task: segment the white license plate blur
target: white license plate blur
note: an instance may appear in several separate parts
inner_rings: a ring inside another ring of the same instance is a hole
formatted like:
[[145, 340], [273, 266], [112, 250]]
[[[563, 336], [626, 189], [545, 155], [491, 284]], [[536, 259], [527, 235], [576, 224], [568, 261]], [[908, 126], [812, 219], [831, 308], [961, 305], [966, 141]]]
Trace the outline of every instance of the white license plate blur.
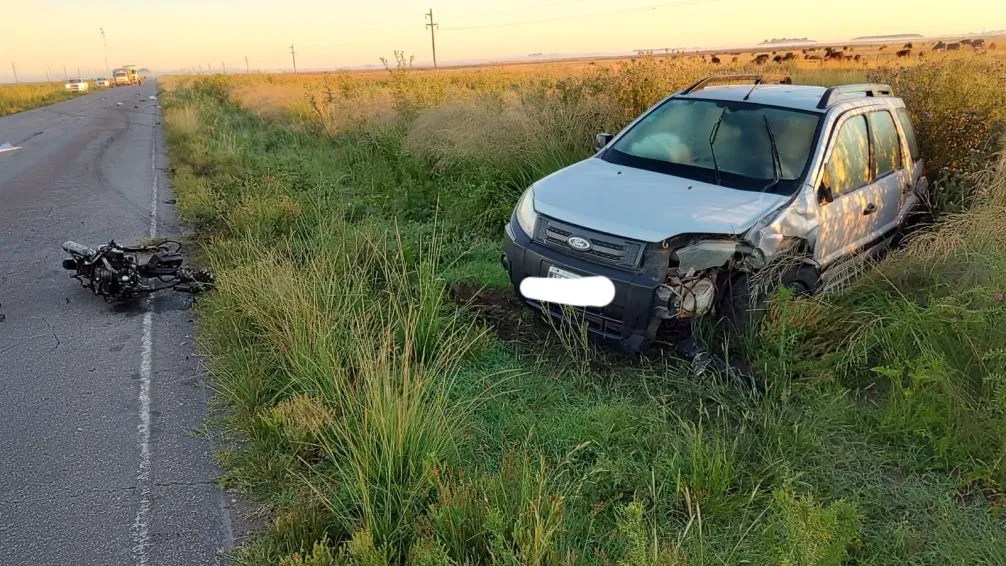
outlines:
[[565, 279], [577, 279], [583, 277], [577, 274], [554, 266], [550, 266], [548, 272], [548, 278]]

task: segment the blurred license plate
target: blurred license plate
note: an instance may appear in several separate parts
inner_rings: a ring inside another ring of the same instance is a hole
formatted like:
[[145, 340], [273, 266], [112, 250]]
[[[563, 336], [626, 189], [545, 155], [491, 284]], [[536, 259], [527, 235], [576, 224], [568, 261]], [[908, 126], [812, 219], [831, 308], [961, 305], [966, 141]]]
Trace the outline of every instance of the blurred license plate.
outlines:
[[548, 278], [567, 279], [572, 279], [581, 278], [582, 276], [572, 272], [565, 270], [559, 268], [554, 266], [550, 266], [548, 272]]

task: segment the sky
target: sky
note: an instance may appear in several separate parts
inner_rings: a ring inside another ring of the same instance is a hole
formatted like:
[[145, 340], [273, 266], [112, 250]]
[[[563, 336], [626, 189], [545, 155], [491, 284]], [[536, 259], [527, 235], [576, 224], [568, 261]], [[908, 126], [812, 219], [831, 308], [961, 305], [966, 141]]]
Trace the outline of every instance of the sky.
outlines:
[[625, 53], [634, 49], [747, 46], [772, 37], [805, 37], [821, 41], [841, 41], [855, 36], [903, 33], [947, 35], [1006, 29], [1006, 0], [844, 0], [838, 3], [803, 0], [498, 0], [352, 0], [4, 0], [0, 22], [0, 82], [13, 81], [12, 61], [21, 80], [45, 80], [47, 72], [61, 80], [64, 72], [92, 77], [106, 74], [101, 28], [105, 30], [109, 68], [131, 63], [160, 73], [187, 69], [244, 70], [247, 55], [250, 70], [275, 70], [291, 68], [290, 44], [295, 46], [298, 70], [379, 64], [379, 56], [392, 59], [395, 49], [415, 56], [416, 65], [431, 63], [430, 33], [425, 26], [425, 13], [432, 8], [436, 23], [437, 58], [440, 63], [524, 57], [531, 53], [558, 54]]

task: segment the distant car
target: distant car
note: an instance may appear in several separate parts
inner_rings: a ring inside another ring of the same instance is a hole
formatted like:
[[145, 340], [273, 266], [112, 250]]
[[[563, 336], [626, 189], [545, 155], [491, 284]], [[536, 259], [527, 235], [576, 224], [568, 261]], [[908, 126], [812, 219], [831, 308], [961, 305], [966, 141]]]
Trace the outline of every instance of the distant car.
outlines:
[[111, 86], [111, 82], [109, 79], [105, 78], [98, 78], [96, 81], [96, 86], [101, 87], [109, 87]]
[[82, 79], [78, 78], [70, 79], [65, 85], [65, 89], [70, 91], [77, 92], [84, 92], [88, 91], [89, 86], [87, 82]]

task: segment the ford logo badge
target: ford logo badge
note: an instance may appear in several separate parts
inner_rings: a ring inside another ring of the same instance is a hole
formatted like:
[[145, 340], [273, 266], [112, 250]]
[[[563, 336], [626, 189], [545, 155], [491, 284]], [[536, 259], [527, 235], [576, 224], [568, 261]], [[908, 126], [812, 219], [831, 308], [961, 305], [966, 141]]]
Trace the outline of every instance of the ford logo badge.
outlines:
[[591, 243], [587, 240], [583, 238], [575, 236], [571, 236], [573, 237], [568, 238], [567, 243], [572, 249], [579, 251], [586, 251], [592, 248]]

